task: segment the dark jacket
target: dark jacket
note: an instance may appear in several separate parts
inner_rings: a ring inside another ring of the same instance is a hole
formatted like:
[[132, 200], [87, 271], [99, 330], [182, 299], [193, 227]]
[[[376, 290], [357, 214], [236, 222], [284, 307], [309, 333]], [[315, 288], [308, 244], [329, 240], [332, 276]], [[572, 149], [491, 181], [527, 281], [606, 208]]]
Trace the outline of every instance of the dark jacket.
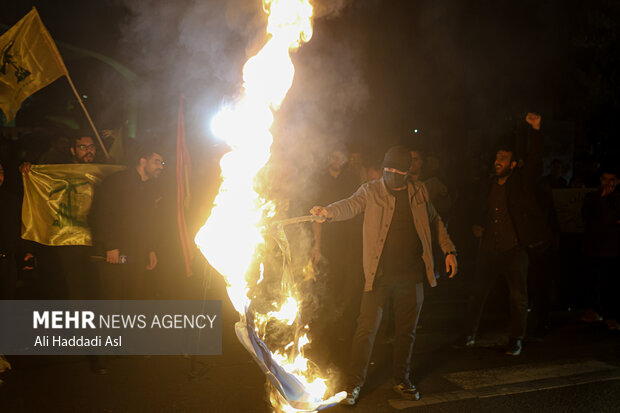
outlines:
[[[522, 167], [516, 167], [508, 178], [505, 184], [508, 208], [511, 220], [515, 229], [519, 243], [524, 248], [540, 248], [548, 245], [551, 239], [551, 233], [546, 219], [543, 215], [537, 200], [537, 184], [542, 174], [542, 149], [543, 143], [540, 131], [531, 130], [528, 155]], [[487, 223], [488, 213], [488, 202], [491, 185], [497, 178], [493, 177], [484, 187], [476, 209], [475, 224], [485, 227]]]
[[20, 238], [21, 214], [19, 199], [13, 194], [0, 188], [0, 300], [13, 299], [17, 284], [17, 272], [16, 253], [26, 250], [26, 241]]
[[134, 167], [128, 169], [109, 176], [101, 184], [96, 190], [90, 215], [89, 220], [93, 234], [94, 245], [105, 251], [119, 249], [122, 255], [127, 255], [130, 260], [145, 261], [149, 251], [155, 251], [155, 240], [154, 231], [157, 224], [155, 216], [157, 195], [152, 181], [143, 182]]
[[588, 256], [599, 257], [615, 257], [620, 256], [620, 193], [617, 189], [607, 196], [601, 197], [601, 190], [586, 194], [582, 207], [582, 214], [585, 225], [583, 248], [584, 253]]
[[21, 238], [21, 212], [19, 199], [13, 193], [0, 189], [0, 254], [7, 255], [13, 253], [23, 246], [24, 242]]

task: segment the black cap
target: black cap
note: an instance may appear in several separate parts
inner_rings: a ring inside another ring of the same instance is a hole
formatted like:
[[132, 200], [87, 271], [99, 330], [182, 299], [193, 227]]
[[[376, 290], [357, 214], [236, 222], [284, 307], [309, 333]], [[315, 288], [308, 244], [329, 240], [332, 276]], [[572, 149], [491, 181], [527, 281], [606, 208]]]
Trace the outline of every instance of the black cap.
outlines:
[[389, 149], [386, 153], [383, 161], [382, 168], [391, 168], [404, 172], [408, 172], [411, 164], [411, 156], [410, 152], [406, 147], [402, 146], [394, 146]]

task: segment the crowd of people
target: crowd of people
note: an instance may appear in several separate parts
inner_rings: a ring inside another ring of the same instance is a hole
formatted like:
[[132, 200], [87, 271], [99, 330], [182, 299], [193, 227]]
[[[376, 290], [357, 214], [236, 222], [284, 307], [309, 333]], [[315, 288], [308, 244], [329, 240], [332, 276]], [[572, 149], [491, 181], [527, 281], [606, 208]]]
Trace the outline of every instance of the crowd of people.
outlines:
[[[313, 330], [317, 343], [326, 343], [322, 356], [326, 364], [332, 359], [350, 359], [346, 368], [347, 394], [344, 404], [355, 405], [366, 378], [373, 348], [382, 320], [392, 324], [394, 389], [404, 398], [419, 399], [420, 395], [409, 373], [416, 330], [427, 287], [435, 287], [442, 276], [455, 277], [461, 261], [473, 263], [468, 279], [468, 306], [463, 309], [462, 338], [454, 345], [459, 348], [475, 346], [485, 305], [497, 278], [503, 277], [508, 288], [509, 317], [507, 355], [519, 356], [527, 334], [542, 338], [552, 327], [549, 315], [554, 305], [583, 309], [583, 322], [602, 322], [608, 330], [619, 330], [617, 265], [620, 261], [620, 193], [616, 188], [619, 176], [611, 164], [598, 165], [598, 171], [582, 166], [568, 183], [564, 176], [560, 160], [551, 161], [549, 174], [543, 176], [542, 117], [530, 112], [525, 119], [528, 129], [527, 153], [521, 153], [512, 141], [496, 146], [492, 172], [466, 188], [449, 187], [441, 173], [437, 157], [426, 154], [418, 147], [394, 146], [385, 153], [382, 164], [364, 163], [361, 153], [339, 146], [330, 151], [327, 161], [312, 180], [314, 187], [298, 205], [315, 205], [309, 212], [320, 219], [312, 225], [310, 260], [326, 274]], [[93, 245], [44, 245], [23, 240], [20, 192], [8, 190], [3, 186], [5, 167], [0, 164], [0, 298], [5, 299], [26, 298], [49, 299], [162, 299], [150, 274], [167, 261], [162, 256], [163, 204], [168, 196], [160, 182], [165, 163], [162, 150], [147, 145], [139, 148], [124, 170], [112, 173], [95, 186], [88, 221]], [[58, 141], [39, 159], [21, 163], [20, 174], [36, 173], [35, 165], [63, 163], [84, 164], [105, 163], [98, 142], [88, 133], [80, 132]], [[584, 196], [581, 216], [584, 226], [582, 233], [563, 234], [553, 191], [587, 186], [597, 172], [598, 184]], [[584, 291], [582, 299], [566, 298], [567, 281], [560, 279], [561, 274], [581, 272], [571, 288]], [[460, 246], [452, 231], [459, 226], [471, 228], [467, 244], [476, 248]], [[37, 273], [33, 291], [22, 292], [28, 273]], [[103, 374], [107, 371], [100, 358], [93, 357], [93, 371]], [[528, 326], [529, 310], [534, 310], [534, 327]]]
[[[436, 175], [424, 175], [420, 149], [395, 146], [387, 151], [383, 160], [381, 178], [369, 180], [348, 196], [356, 185], [352, 181], [356, 174], [344, 169], [344, 150], [337, 149], [331, 153], [327, 171], [321, 181], [321, 197], [311, 213], [330, 223], [315, 225], [314, 260], [322, 251], [329, 264], [329, 271], [336, 280], [332, 281], [337, 291], [356, 291], [353, 270], [362, 281], [361, 306], [353, 293], [331, 300], [335, 308], [342, 307], [359, 308], [356, 327], [350, 347], [345, 404], [355, 405], [364, 384], [373, 347], [382, 319], [394, 322], [393, 352], [394, 390], [403, 397], [418, 400], [420, 395], [409, 374], [417, 323], [424, 299], [424, 278], [430, 287], [437, 286], [435, 264], [445, 261], [445, 271], [451, 279], [457, 272], [457, 250], [442, 219], [450, 216], [452, 201], [448, 189]], [[469, 281], [469, 300], [462, 326], [463, 336], [454, 345], [457, 349], [475, 346], [486, 301], [498, 277], [503, 277], [508, 288], [509, 317], [507, 355], [518, 356], [522, 351], [527, 332], [539, 340], [551, 329], [549, 318], [558, 272], [567, 270], [561, 263], [562, 257], [571, 252], [559, 250], [560, 233], [551, 190], [567, 187], [559, 160], [551, 161], [551, 172], [543, 177], [543, 145], [540, 115], [529, 113], [525, 120], [529, 126], [527, 153], [522, 157], [511, 140], [497, 145], [492, 177], [482, 181], [469, 203], [471, 231], [478, 245], [475, 257], [475, 270]], [[618, 174], [607, 164], [600, 171], [600, 187], [584, 196], [582, 212], [584, 226], [582, 256], [583, 282], [591, 293], [581, 304], [588, 308], [582, 319], [589, 322], [605, 320], [606, 329], [618, 330], [619, 307], [616, 298], [619, 285], [616, 270], [620, 253], [620, 207], [617, 190]], [[358, 270], [350, 253], [360, 236], [342, 225], [361, 216], [363, 272]], [[535, 329], [528, 329], [528, 313], [533, 309]], [[343, 324], [356, 325], [350, 317]]]
[[[87, 223], [80, 223], [75, 207], [59, 211], [66, 225], [77, 228], [88, 227], [92, 234], [92, 242], [80, 239], [61, 242], [51, 237], [40, 242], [25, 241], [22, 237], [22, 226], [26, 222], [22, 215], [21, 202], [15, 194], [8, 191], [0, 190], [2, 230], [0, 249], [1, 276], [0, 295], [3, 299], [42, 299], [91, 300], [96, 299], [115, 300], [156, 298], [147, 274], [157, 267], [157, 238], [154, 230], [157, 226], [157, 211], [161, 188], [156, 182], [162, 173], [165, 163], [158, 149], [145, 145], [135, 151], [134, 162], [130, 162], [125, 169], [112, 173], [97, 185], [85, 177], [94, 171], [76, 169], [67, 180], [77, 186], [85, 185], [87, 194], [92, 194], [84, 206], [89, 209]], [[37, 173], [35, 165], [63, 162], [79, 165], [91, 165], [100, 159], [99, 148], [92, 136], [82, 131], [77, 131], [69, 138], [65, 153], [55, 144], [34, 164], [24, 161], [18, 169], [22, 175]], [[99, 374], [105, 374], [107, 370], [100, 357], [90, 357], [92, 370]], [[29, 271], [37, 273], [28, 283], [17, 275]], [[53, 202], [53, 190], [45, 196], [45, 204]], [[4, 168], [0, 168], [0, 189], [4, 180]], [[32, 225], [46, 226], [50, 223], [36, 222]], [[47, 228], [37, 228], [44, 233]]]

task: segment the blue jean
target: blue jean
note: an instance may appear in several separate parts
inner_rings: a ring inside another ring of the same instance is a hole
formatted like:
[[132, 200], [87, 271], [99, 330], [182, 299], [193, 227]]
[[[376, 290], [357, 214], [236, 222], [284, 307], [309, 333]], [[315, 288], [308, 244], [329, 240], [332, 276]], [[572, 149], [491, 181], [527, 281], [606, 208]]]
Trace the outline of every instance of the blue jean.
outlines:
[[395, 336], [393, 361], [394, 377], [397, 382], [409, 379], [409, 369], [419, 316], [423, 303], [424, 295], [422, 282], [416, 283], [412, 274], [391, 276], [384, 275], [376, 279], [372, 290], [363, 294], [356, 330], [354, 336], [348, 374], [348, 385], [362, 386], [366, 378], [368, 367], [377, 333], [382, 319], [383, 312], [390, 298], [392, 296], [395, 327]]

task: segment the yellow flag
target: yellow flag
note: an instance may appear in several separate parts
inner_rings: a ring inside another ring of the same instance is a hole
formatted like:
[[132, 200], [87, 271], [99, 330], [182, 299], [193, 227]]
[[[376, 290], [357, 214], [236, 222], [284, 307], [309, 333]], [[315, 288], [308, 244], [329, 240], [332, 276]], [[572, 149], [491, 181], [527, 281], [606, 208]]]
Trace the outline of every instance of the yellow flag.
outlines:
[[115, 165], [89, 164], [64, 164], [60, 165], [32, 165], [29, 173], [23, 175], [24, 189], [24, 196], [22, 210], [22, 238], [46, 245], [56, 246], [69, 245], [92, 245], [91, 229], [88, 225], [88, 218], [96, 185], [105, 177], [113, 173], [123, 170], [125, 166]]
[[8, 123], [12, 120], [26, 98], [67, 73], [65, 66], [53, 40], [43, 24], [35, 8], [0, 37], [0, 109], [4, 112]]
[[124, 153], [123, 140], [124, 128], [120, 127], [119, 129], [112, 129], [102, 130], [101, 134], [105, 139], [112, 138], [113, 142], [108, 152], [114, 163], [122, 163], [124, 159]]

